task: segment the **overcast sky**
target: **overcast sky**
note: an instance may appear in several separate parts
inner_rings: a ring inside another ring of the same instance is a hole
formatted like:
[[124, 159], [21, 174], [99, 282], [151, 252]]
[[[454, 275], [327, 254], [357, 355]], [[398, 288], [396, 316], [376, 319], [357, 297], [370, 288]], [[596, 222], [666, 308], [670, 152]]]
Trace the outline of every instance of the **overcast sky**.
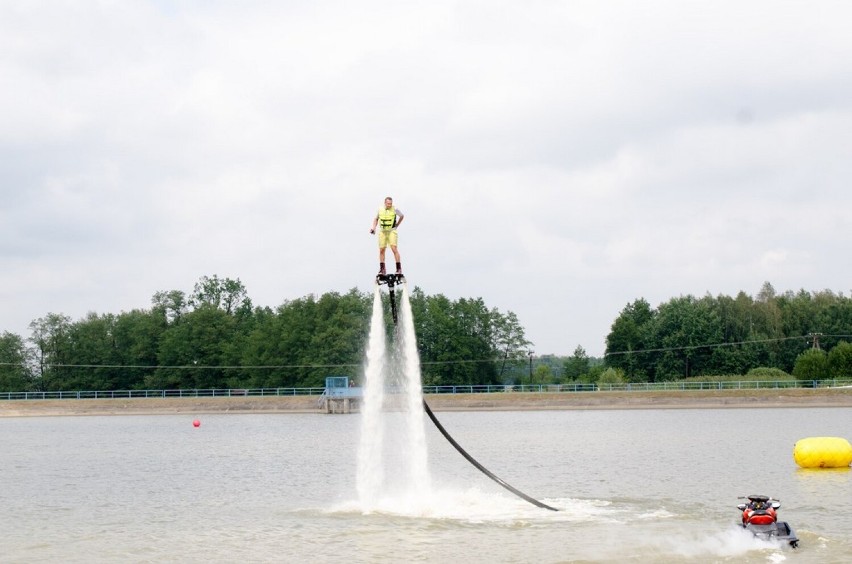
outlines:
[[611, 324], [627, 304], [644, 297], [653, 307], [681, 295], [756, 295], [766, 280], [779, 292], [828, 289], [848, 296], [852, 283], [850, 248], [852, 197], [852, 2], [838, 1], [377, 1], [70, 1], [0, 0], [0, 330], [30, 337], [29, 323], [52, 312], [72, 317], [149, 308], [157, 290], [191, 290], [202, 275], [241, 279], [255, 305], [273, 307], [312, 293], [370, 291], [377, 266], [376, 240], [367, 231], [384, 196], [392, 195], [406, 218], [400, 230], [400, 250], [409, 284], [452, 299], [482, 297], [488, 307], [516, 312], [537, 354], [571, 354], [579, 344], [592, 356], [602, 355]]

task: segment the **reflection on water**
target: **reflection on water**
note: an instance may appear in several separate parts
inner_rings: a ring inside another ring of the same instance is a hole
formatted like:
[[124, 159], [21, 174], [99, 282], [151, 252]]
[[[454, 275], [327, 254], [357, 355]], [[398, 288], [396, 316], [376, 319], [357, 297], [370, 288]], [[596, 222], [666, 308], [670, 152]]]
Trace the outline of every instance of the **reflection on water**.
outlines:
[[[0, 562], [135, 562], [168, 560], [186, 562], [281, 561], [378, 562], [465, 560], [469, 562], [666, 561], [776, 562], [786, 560], [832, 562], [852, 561], [852, 513], [847, 504], [852, 474], [849, 470], [799, 470], [792, 459], [792, 447], [800, 437], [848, 435], [848, 409], [759, 409], [761, 425], [754, 425], [747, 410], [662, 410], [436, 413], [446, 428], [477, 460], [508, 482], [561, 511], [545, 511], [511, 495], [471, 466], [426, 422], [432, 489], [428, 496], [386, 494], [368, 515], [359, 508], [355, 476], [360, 415], [203, 415], [200, 428], [191, 427], [195, 415], [0, 419], [0, 523], [4, 524]], [[784, 547], [759, 541], [737, 527], [737, 497], [757, 492], [782, 499], [780, 515], [796, 529], [802, 546], [794, 555]]]

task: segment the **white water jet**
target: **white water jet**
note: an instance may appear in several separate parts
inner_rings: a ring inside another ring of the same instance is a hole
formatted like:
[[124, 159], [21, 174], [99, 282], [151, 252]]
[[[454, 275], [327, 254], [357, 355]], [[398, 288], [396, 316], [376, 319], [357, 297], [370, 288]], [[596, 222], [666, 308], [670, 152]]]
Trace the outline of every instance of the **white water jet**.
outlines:
[[407, 406], [408, 456], [411, 490], [427, 494], [431, 488], [430, 478], [427, 466], [428, 462], [424, 420], [424, 415], [419, 354], [417, 348], [416, 337], [407, 284], [403, 284], [400, 307], [399, 325], [396, 332], [397, 355], [404, 372], [403, 387]]
[[420, 364], [412, 313], [406, 284], [401, 284], [401, 291], [399, 323], [395, 328], [389, 355], [381, 295], [378, 284], [375, 289], [370, 331], [366, 353], [364, 385], [360, 407], [361, 429], [357, 463], [357, 487], [359, 502], [363, 511], [371, 511], [389, 504], [396, 508], [402, 504], [420, 506], [430, 500], [431, 482], [428, 470]]
[[383, 438], [383, 427], [381, 418], [384, 390], [384, 379], [383, 375], [386, 355], [386, 336], [384, 326], [384, 317], [379, 286], [375, 286], [370, 331], [366, 353], [360, 410], [361, 416], [361, 431], [357, 463], [357, 478], [356, 485], [359, 499], [366, 510], [376, 505], [384, 479], [381, 457]]

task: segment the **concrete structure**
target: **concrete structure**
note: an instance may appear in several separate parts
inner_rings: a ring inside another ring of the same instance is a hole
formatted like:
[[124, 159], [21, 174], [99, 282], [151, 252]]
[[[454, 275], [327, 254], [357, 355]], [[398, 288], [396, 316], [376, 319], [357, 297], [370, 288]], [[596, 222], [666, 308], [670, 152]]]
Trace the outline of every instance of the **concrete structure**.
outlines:
[[322, 397], [323, 407], [326, 413], [341, 413], [348, 414], [357, 409], [358, 402], [362, 396], [362, 389], [353, 385], [355, 383], [350, 381], [348, 377], [336, 376], [326, 377], [326, 387]]

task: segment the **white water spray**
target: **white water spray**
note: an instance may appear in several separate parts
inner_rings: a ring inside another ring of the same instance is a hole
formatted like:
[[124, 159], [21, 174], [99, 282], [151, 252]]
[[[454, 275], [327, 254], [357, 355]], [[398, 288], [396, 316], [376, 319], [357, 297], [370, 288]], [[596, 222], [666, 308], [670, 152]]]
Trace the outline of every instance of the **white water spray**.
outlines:
[[408, 456], [411, 490], [428, 494], [431, 486], [427, 465], [428, 461], [424, 422], [424, 416], [420, 362], [413, 319], [407, 287], [404, 283], [401, 298], [400, 325], [396, 334], [398, 341], [397, 352], [400, 357], [400, 364], [403, 368], [404, 377], [402, 380], [405, 393], [408, 417]]
[[399, 323], [395, 329], [389, 355], [381, 296], [379, 285], [375, 288], [371, 325], [366, 354], [365, 377], [361, 407], [361, 430], [357, 469], [357, 488], [360, 505], [365, 512], [381, 508], [390, 497], [394, 505], [419, 505], [430, 498], [431, 484], [428, 468], [420, 365], [413, 320], [407, 286], [402, 283]]
[[367, 346], [365, 364], [365, 376], [362, 390], [361, 415], [361, 434], [358, 452], [356, 485], [359, 499], [365, 508], [374, 506], [380, 492], [384, 479], [381, 458], [383, 439], [383, 427], [380, 415], [383, 403], [384, 373], [386, 346], [386, 337], [384, 327], [384, 318], [380, 292], [378, 285], [374, 289], [374, 299], [371, 320], [371, 327]]

